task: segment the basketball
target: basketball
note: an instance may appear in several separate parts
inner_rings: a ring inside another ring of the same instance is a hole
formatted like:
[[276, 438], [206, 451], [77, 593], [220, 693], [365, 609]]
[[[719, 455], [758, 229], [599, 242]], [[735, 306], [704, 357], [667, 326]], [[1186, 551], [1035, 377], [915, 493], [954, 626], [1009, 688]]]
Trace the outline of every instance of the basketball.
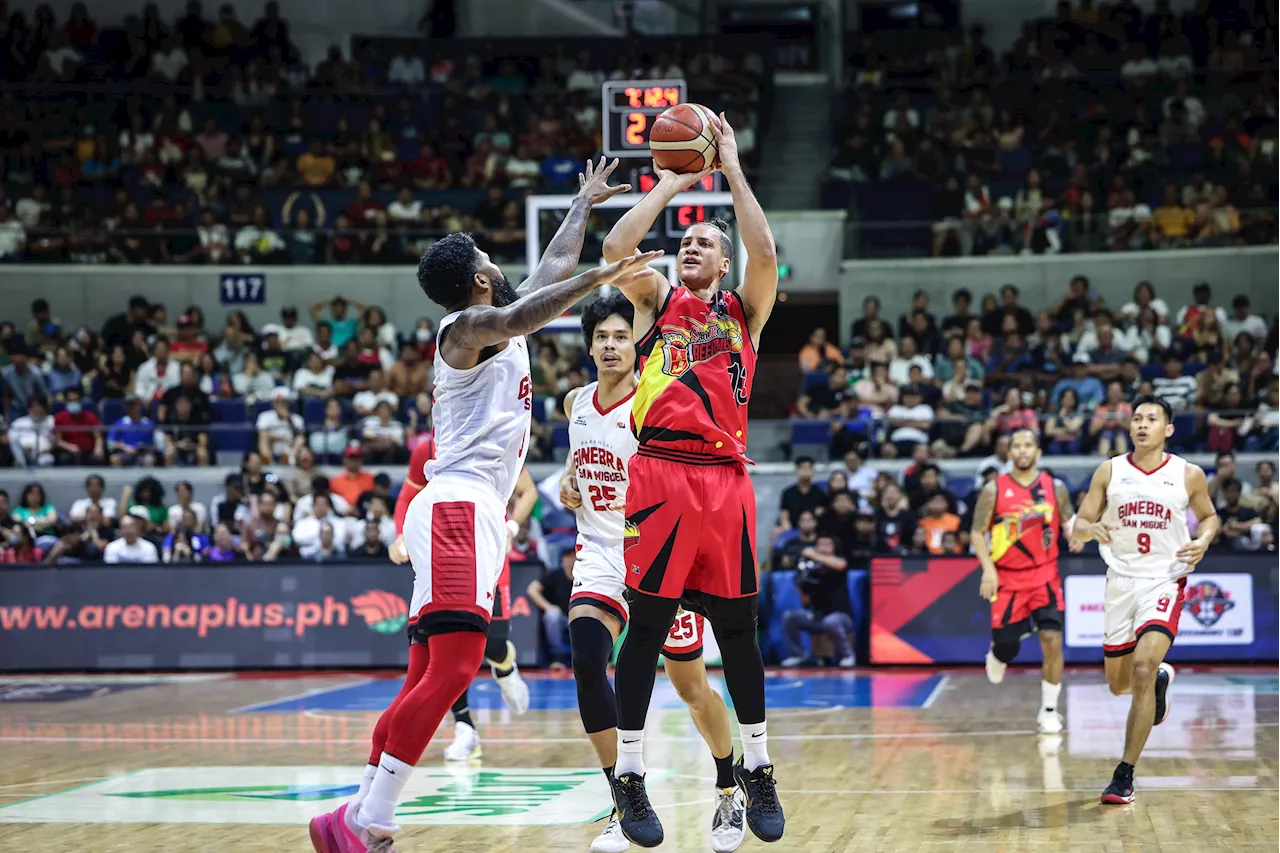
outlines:
[[714, 132], [709, 125], [714, 125], [717, 130], [721, 127], [718, 117], [707, 107], [697, 104], [680, 104], [666, 110], [657, 117], [650, 132], [649, 143], [653, 159], [658, 168], [679, 173], [697, 173], [709, 168], [716, 160], [717, 152]]

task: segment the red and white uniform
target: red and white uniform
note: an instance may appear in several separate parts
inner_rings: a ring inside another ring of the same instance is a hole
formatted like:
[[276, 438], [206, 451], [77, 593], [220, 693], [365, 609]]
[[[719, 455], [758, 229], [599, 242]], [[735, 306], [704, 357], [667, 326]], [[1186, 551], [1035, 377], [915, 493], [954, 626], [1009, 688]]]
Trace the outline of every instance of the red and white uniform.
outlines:
[[629, 426], [631, 402], [635, 392], [606, 409], [598, 401], [598, 383], [590, 383], [576, 393], [570, 413], [569, 435], [571, 463], [583, 504], [575, 512], [578, 532], [575, 547], [574, 581], [570, 604], [591, 604], [615, 615], [624, 625], [630, 612], [625, 599], [625, 570], [622, 557], [625, 520], [623, 511], [608, 509], [611, 502], [626, 495], [629, 482], [628, 466], [639, 444]]
[[[469, 370], [450, 368], [438, 349], [434, 361], [436, 384], [433, 409], [436, 455], [424, 466], [425, 486], [406, 511], [403, 536], [416, 575], [409, 620], [425, 635], [434, 634], [433, 625], [464, 622], [487, 626], [492, 612], [495, 591], [507, 553], [506, 508], [523, 465], [531, 426], [531, 384], [528, 351], [524, 337], [512, 338], [504, 349]], [[439, 328], [442, 335], [458, 316], [457, 312], [442, 319]]]
[[1187, 462], [1179, 456], [1167, 453], [1164, 462], [1149, 472], [1135, 466], [1131, 454], [1113, 458], [1102, 523], [1112, 528], [1110, 545], [1100, 545], [1099, 552], [1108, 567], [1105, 603], [1104, 653], [1114, 657], [1130, 653], [1143, 633], [1155, 629], [1175, 639], [1183, 606], [1186, 577], [1194, 568], [1179, 561], [1175, 553], [1192, 539], [1186, 522], [1189, 498], [1186, 482]]

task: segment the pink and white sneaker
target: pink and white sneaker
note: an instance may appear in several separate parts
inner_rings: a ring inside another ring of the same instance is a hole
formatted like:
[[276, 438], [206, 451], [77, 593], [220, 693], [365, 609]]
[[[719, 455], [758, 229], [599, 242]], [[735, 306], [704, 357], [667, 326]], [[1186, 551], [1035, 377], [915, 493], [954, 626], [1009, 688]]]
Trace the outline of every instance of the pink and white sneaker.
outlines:
[[337, 810], [312, 818], [309, 824], [310, 837], [315, 853], [340, 853], [333, 831], [333, 823]]
[[332, 815], [330, 825], [335, 843], [331, 853], [395, 853], [392, 836], [400, 829], [394, 825], [386, 826], [373, 824], [361, 829], [355, 822], [355, 813], [350, 808], [350, 804], [343, 804]]

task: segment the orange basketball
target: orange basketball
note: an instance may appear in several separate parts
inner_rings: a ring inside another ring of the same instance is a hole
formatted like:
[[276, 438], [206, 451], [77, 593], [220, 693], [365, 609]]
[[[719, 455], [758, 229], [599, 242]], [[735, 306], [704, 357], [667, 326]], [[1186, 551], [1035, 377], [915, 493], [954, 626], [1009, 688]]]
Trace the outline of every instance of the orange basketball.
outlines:
[[720, 119], [708, 108], [698, 104], [680, 104], [666, 110], [657, 117], [651, 128], [649, 142], [652, 157], [659, 168], [679, 173], [696, 173], [712, 166], [717, 157], [715, 137], [710, 125], [720, 129]]

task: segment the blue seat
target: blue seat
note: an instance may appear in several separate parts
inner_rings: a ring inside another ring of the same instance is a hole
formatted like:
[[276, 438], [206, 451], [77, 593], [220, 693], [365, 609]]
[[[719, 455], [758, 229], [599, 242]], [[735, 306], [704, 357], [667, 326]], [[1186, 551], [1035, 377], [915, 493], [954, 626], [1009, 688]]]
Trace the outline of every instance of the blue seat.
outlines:
[[791, 425], [791, 445], [827, 445], [830, 438], [830, 422], [826, 420], [792, 420]]
[[[798, 609], [802, 606], [798, 590], [795, 585], [796, 571], [773, 571], [768, 574], [768, 581], [770, 597], [770, 612], [762, 643], [762, 651], [769, 660], [778, 661], [788, 656], [787, 647], [782, 618], [784, 613], [789, 610]], [[810, 648], [807, 636], [802, 639], [807, 654]]]
[[268, 400], [261, 400], [254, 404], [252, 414], [248, 421], [256, 424], [257, 416], [272, 408], [272, 403]]
[[829, 372], [819, 370], [807, 372], [803, 375], [801, 395], [806, 394], [814, 389], [825, 386], [828, 382], [830, 377]]
[[1183, 367], [1183, 375], [1190, 377], [1195, 377], [1208, 366], [1200, 362], [1187, 362]]
[[244, 423], [248, 420], [244, 402], [242, 398], [230, 398], [228, 399], [216, 399], [212, 401], [213, 420], [220, 422], [232, 424], [237, 423]]
[[1172, 445], [1178, 448], [1190, 449], [1194, 446], [1197, 432], [1196, 417], [1195, 412], [1176, 412], [1173, 419], [1174, 433], [1170, 441]]
[[106, 398], [101, 402], [100, 417], [102, 423], [109, 425], [114, 423], [126, 414], [123, 400], [115, 398]]
[[799, 530], [793, 528], [780, 532], [770, 546], [775, 552], [784, 549], [788, 544], [799, 536]]
[[306, 397], [302, 402], [302, 416], [306, 425], [310, 426], [323, 422], [327, 400], [311, 397]]
[[558, 424], [553, 428], [552, 437], [553, 446], [559, 448], [567, 448], [570, 446], [569, 439], [569, 429], [567, 424]]
[[1140, 376], [1142, 380], [1151, 381], [1164, 375], [1165, 372], [1163, 364], [1157, 363], [1156, 364], [1148, 363], [1140, 366]]
[[242, 454], [257, 447], [257, 439], [255, 430], [247, 426], [231, 426], [211, 431], [213, 446], [216, 451]]

